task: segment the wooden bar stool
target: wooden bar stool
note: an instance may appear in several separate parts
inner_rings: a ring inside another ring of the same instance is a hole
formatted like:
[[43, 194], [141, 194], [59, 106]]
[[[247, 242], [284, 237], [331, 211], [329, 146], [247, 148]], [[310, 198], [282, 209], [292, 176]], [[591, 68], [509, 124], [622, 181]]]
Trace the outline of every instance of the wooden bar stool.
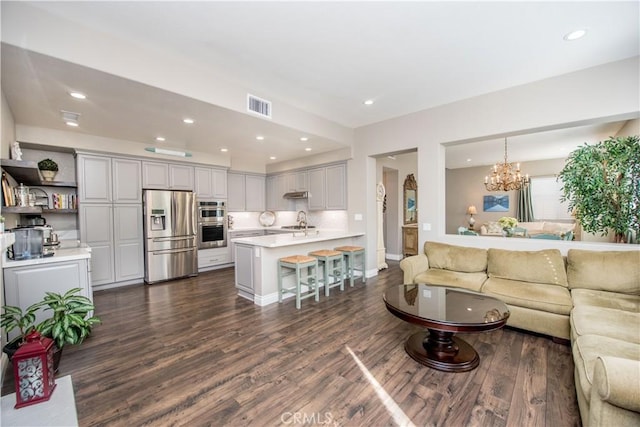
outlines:
[[[345, 258], [347, 276], [350, 280], [350, 286], [353, 287], [354, 285], [355, 272], [357, 271], [361, 273], [362, 282], [366, 283], [366, 251], [364, 247], [356, 246], [342, 246], [334, 248], [337, 251], [342, 252]], [[360, 258], [360, 264], [356, 264], [358, 255]]]
[[[319, 250], [308, 253], [309, 255], [315, 257], [318, 261], [318, 265], [323, 267], [323, 277], [322, 281], [325, 291], [325, 296], [329, 296], [329, 289], [335, 287], [340, 286], [340, 290], [344, 291], [344, 275], [345, 271], [344, 266], [344, 257], [342, 252], [333, 250]], [[329, 280], [331, 277], [331, 283]]]
[[[318, 267], [318, 262], [315, 257], [300, 255], [292, 255], [294, 256], [283, 257], [278, 260], [278, 301], [282, 303], [283, 294], [292, 293], [296, 294], [296, 308], [300, 310], [301, 300], [314, 296], [317, 303], [319, 300], [319, 284], [317, 279]], [[283, 278], [295, 275], [295, 286], [285, 288], [283, 285]], [[306, 285], [309, 289], [304, 293], [302, 293], [302, 285]], [[301, 273], [306, 269], [307, 275], [303, 278]]]

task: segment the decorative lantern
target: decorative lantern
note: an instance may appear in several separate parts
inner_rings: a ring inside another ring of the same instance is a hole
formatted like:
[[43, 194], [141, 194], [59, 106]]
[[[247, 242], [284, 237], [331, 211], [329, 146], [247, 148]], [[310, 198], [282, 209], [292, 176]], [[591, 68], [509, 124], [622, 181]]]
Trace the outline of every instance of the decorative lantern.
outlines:
[[56, 386], [54, 377], [53, 356], [53, 340], [49, 338], [43, 337], [35, 331], [26, 336], [27, 342], [20, 347], [13, 356], [12, 361], [14, 369], [14, 377], [16, 392], [16, 403], [15, 408], [19, 408], [44, 401], [49, 400], [52, 393]]

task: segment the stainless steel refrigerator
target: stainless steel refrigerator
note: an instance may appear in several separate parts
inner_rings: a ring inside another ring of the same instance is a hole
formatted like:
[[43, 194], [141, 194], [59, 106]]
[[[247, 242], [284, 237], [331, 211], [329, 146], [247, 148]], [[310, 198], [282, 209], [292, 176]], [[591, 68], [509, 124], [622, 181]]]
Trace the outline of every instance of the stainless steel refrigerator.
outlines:
[[183, 191], [143, 190], [145, 242], [145, 282], [150, 284], [175, 278], [197, 275], [197, 212], [195, 195], [191, 192]]

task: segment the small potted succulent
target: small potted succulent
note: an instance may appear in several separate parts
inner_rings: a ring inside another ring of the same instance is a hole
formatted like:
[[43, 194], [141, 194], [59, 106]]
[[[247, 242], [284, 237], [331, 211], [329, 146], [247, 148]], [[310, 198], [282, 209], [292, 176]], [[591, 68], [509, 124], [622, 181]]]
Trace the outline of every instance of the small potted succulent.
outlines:
[[48, 158], [38, 162], [38, 168], [43, 177], [44, 181], [52, 181], [58, 171], [58, 167], [57, 163], [52, 160]]

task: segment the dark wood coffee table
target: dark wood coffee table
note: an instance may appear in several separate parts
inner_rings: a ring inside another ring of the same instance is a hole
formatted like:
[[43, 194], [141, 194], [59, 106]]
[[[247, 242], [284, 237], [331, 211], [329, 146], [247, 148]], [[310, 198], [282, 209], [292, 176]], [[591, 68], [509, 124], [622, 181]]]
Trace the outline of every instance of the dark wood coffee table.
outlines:
[[394, 286], [386, 291], [383, 298], [387, 308], [394, 315], [407, 322], [425, 327], [428, 331], [419, 332], [409, 336], [404, 348], [413, 359], [426, 366], [443, 371], [452, 372], [462, 372], [472, 370], [479, 365], [479, 356], [472, 346], [454, 334], [458, 332], [480, 332], [496, 330], [504, 326], [510, 314], [506, 304], [496, 298], [463, 289], [421, 284]]

